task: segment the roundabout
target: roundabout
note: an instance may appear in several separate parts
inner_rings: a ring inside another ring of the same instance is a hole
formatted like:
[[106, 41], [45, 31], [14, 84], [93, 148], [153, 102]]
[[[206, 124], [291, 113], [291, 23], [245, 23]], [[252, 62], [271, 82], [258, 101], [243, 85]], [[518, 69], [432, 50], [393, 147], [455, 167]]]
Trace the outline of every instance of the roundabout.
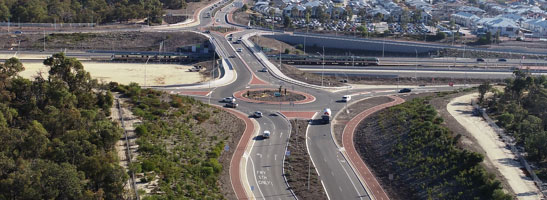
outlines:
[[258, 88], [256, 89], [248, 89], [235, 92], [233, 95], [236, 99], [251, 103], [274, 104], [305, 104], [310, 103], [315, 101], [317, 99], [312, 95], [307, 93], [291, 90], [284, 88], [277, 89], [273, 88]]

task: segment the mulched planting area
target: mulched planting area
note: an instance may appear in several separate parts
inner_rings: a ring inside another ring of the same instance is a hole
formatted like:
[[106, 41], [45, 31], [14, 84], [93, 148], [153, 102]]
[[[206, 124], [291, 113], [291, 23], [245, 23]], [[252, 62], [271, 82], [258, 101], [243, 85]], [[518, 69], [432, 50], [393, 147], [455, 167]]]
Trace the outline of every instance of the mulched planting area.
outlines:
[[[288, 150], [292, 153], [285, 158], [285, 174], [289, 185], [299, 199], [303, 199], [324, 200], [328, 199], [326, 194], [323, 189], [322, 185], [314, 166], [310, 159], [306, 146], [306, 131], [308, 124], [308, 120], [291, 120], [292, 129], [290, 138], [289, 139]], [[309, 188], [308, 185], [308, 175], [310, 175]]]
[[299, 94], [290, 92], [291, 91], [285, 91], [283, 88], [281, 91], [281, 95], [280, 97], [276, 97], [274, 93], [279, 91], [277, 90], [269, 90], [251, 91], [247, 91], [249, 92], [243, 94], [244, 97], [255, 100], [264, 101], [277, 102], [300, 101], [305, 99], [307, 98], [303, 95]]

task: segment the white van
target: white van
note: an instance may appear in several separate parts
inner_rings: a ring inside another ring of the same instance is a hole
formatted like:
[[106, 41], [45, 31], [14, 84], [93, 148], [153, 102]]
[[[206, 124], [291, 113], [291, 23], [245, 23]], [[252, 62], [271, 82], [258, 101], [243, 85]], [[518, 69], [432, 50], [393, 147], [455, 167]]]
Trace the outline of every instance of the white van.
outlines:
[[345, 102], [349, 102], [351, 100], [351, 96], [349, 95], [345, 95], [342, 97], [342, 101]]

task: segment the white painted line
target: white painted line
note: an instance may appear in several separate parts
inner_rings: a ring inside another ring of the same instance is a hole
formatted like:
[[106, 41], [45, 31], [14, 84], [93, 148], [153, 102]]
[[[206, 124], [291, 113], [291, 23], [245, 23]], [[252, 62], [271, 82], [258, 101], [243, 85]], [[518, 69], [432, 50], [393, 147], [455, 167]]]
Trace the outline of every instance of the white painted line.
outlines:
[[[340, 161], [341, 160], [338, 160], [340, 165], [341, 166], [348, 177], [350, 181], [357, 193], [360, 199], [362, 199], [361, 194], [356, 186], [353, 181], [346, 169], [342, 164]], [[358, 176], [357, 174], [354, 175]]]
[[252, 172], [254, 176], [255, 184], [256, 182], [256, 187], [257, 187], [259, 192], [262, 197], [263, 200], [264, 198], [264, 196], [260, 188], [260, 184], [259, 186], [256, 176], [256, 173], [254, 163], [252, 158], [250, 158], [251, 163], [253, 171]]

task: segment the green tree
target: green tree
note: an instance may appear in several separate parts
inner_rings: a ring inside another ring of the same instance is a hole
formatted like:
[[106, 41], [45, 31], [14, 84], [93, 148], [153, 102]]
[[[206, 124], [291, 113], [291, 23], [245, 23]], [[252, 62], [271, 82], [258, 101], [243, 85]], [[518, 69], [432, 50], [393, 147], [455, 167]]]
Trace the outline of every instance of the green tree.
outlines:
[[9, 58], [4, 64], [0, 64], [0, 74], [5, 75], [9, 77], [12, 77], [16, 75], [20, 72], [24, 70], [23, 64], [16, 58]]
[[289, 28], [292, 27], [292, 22], [291, 18], [287, 15], [284, 15], [284, 26], [285, 28]]
[[482, 104], [484, 100], [484, 95], [485, 97], [486, 92], [490, 91], [492, 87], [489, 82], [484, 82], [486, 83], [481, 84], [478, 89], [479, 91], [479, 103], [481, 103]]

